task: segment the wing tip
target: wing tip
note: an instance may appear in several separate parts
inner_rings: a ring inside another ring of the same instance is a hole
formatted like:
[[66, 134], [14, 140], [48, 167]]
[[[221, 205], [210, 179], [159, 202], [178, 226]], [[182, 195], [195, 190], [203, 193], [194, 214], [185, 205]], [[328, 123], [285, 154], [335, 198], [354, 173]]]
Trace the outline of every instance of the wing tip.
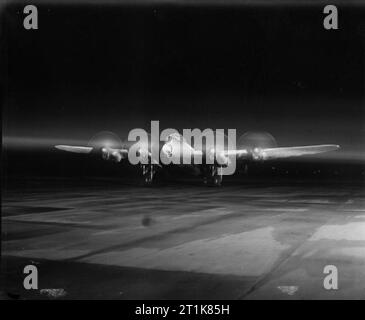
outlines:
[[341, 149], [340, 145], [336, 144], [330, 144], [332, 145], [328, 145], [332, 148], [334, 149], [332, 150], [336, 150]]

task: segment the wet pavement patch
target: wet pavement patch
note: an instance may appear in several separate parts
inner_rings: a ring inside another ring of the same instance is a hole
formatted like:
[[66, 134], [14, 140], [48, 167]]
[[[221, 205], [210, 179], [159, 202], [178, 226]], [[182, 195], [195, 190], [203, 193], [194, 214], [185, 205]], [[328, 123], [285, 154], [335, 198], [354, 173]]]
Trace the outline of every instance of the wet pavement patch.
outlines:
[[41, 289], [40, 292], [41, 295], [46, 295], [47, 297], [54, 298], [58, 298], [63, 297], [67, 295], [67, 292], [62, 288], [58, 289]]
[[10, 216], [28, 214], [41, 213], [58, 211], [69, 210], [72, 208], [62, 207], [54, 207], [34, 206], [6, 206], [2, 207], [2, 212], [3, 216]]
[[40, 224], [36, 225], [27, 223], [3, 221], [1, 236], [1, 241], [8, 241], [24, 239], [29, 239], [41, 236], [53, 235], [67, 231], [64, 226], [60, 226], [44, 225]]

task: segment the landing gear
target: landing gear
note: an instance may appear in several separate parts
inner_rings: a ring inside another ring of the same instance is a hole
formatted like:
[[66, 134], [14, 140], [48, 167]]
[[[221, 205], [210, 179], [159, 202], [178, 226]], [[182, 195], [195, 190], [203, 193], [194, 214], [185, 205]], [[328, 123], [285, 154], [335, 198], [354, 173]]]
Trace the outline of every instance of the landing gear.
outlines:
[[222, 182], [222, 175], [216, 175], [213, 177], [213, 182], [211, 183], [215, 186], [221, 186]]
[[217, 186], [221, 186], [223, 177], [217, 165], [210, 165], [207, 169], [206, 167], [204, 178], [204, 184], [208, 185]]
[[147, 164], [149, 165], [142, 165], [142, 170], [143, 180], [146, 186], [147, 185], [151, 185], [153, 181], [154, 175], [155, 177], [156, 170], [155, 166], [151, 164]]

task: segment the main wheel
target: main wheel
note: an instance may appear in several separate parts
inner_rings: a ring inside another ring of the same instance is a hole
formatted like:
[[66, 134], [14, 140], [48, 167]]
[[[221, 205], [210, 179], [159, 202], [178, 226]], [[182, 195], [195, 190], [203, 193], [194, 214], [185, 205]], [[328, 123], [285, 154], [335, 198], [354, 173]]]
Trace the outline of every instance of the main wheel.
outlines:
[[144, 184], [147, 186], [151, 185], [153, 181], [153, 179], [152, 179], [148, 176], [144, 178]]
[[143, 180], [145, 185], [151, 185], [153, 183], [153, 179], [155, 174], [155, 171], [152, 165], [150, 168], [150, 166], [144, 165], [143, 167], [142, 165], [142, 170]]
[[213, 177], [213, 181], [212, 182], [214, 186], [221, 186], [222, 180], [222, 176], [220, 175], [216, 175]]

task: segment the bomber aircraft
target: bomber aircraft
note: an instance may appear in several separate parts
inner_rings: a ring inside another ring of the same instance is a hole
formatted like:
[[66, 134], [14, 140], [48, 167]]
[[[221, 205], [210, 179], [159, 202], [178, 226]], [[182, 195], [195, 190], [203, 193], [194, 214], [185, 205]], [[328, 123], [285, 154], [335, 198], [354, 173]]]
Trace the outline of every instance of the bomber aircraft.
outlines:
[[[193, 166], [199, 169], [205, 183], [210, 185], [221, 186], [223, 175], [234, 173], [236, 164], [241, 165], [242, 163], [257, 162], [279, 159], [317, 154], [337, 150], [341, 146], [334, 144], [328, 144], [301, 146], [283, 147], [277, 147], [274, 138], [269, 134], [246, 133], [243, 137], [245, 142], [242, 147], [234, 148], [228, 146], [220, 147], [215, 143], [208, 145], [206, 142], [205, 145], [200, 144], [198, 148], [187, 141], [185, 137], [177, 132], [168, 135], [162, 143], [157, 143], [157, 147], [152, 144], [151, 140], [147, 143], [138, 142], [129, 146], [125, 146], [121, 148], [117, 148], [107, 145], [95, 147], [89, 146], [55, 145], [55, 148], [69, 152], [86, 154], [95, 153], [99, 155], [102, 159], [115, 162], [128, 161], [135, 165], [138, 164], [141, 168], [144, 184], [151, 184], [157, 171], [163, 169], [166, 165]], [[131, 160], [131, 153], [141, 161], [137, 162]], [[270, 145], [261, 142], [262, 140], [274, 142]], [[157, 157], [153, 156], [153, 149], [157, 150]], [[223, 171], [230, 167], [234, 170]]]

